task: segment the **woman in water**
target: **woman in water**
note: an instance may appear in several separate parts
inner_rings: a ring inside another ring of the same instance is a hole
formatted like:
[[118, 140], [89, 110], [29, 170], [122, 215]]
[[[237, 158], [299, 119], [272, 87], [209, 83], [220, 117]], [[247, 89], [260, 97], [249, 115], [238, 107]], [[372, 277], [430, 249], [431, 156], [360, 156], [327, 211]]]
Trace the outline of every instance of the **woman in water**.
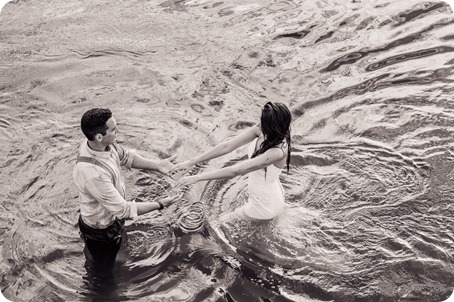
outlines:
[[290, 131], [291, 114], [286, 104], [267, 102], [262, 110], [260, 123], [228, 141], [223, 142], [203, 154], [176, 166], [173, 171], [189, 169], [197, 163], [219, 157], [231, 152], [239, 147], [249, 143], [248, 154], [249, 159], [237, 164], [210, 172], [203, 173], [193, 176], [183, 177], [177, 181], [176, 188], [196, 183], [202, 181], [234, 177], [240, 175], [248, 174], [248, 184], [249, 198], [246, 204], [238, 209], [239, 214], [251, 220], [269, 220], [279, 215], [284, 210], [284, 191], [279, 177], [285, 166], [289, 171], [291, 139]]

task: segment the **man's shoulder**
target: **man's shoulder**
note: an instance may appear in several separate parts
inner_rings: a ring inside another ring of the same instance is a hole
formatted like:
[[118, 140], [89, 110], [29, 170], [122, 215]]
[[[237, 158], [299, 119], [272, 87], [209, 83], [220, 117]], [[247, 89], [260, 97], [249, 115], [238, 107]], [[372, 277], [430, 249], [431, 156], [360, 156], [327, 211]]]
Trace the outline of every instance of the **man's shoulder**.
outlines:
[[88, 178], [99, 177], [101, 173], [102, 169], [94, 164], [87, 162], [76, 161], [76, 163], [73, 169], [73, 175], [84, 175], [88, 180]]
[[112, 151], [117, 153], [118, 154], [122, 154], [126, 151], [128, 150], [124, 148], [123, 145], [116, 142], [112, 144], [111, 145], [110, 144], [111, 148]]
[[76, 185], [81, 188], [86, 187], [87, 184], [94, 181], [112, 182], [112, 177], [111, 173], [104, 168], [87, 162], [77, 162], [73, 170], [73, 180]]
[[122, 165], [127, 165], [129, 161], [133, 159], [135, 154], [135, 150], [132, 150], [128, 148], [124, 148], [123, 145], [121, 145], [116, 142], [112, 144], [111, 145], [111, 150], [115, 153], [116, 153], [121, 164]]
[[89, 140], [85, 139], [83, 141], [79, 143], [77, 150], [77, 156], [89, 156], [88, 147], [88, 141]]

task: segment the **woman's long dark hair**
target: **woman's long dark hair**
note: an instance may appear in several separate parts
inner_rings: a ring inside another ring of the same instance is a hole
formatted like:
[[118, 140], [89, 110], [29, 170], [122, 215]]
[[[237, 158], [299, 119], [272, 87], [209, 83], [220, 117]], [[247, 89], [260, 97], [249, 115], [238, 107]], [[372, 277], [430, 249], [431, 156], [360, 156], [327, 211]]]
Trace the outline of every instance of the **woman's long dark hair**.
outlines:
[[261, 119], [261, 129], [264, 136], [264, 140], [252, 156], [252, 158], [264, 153], [269, 149], [280, 145], [285, 140], [288, 146], [288, 151], [286, 163], [287, 165], [287, 173], [289, 169], [291, 150], [291, 131], [290, 126], [292, 118], [291, 113], [287, 106], [285, 104], [276, 102], [275, 103], [267, 102], [262, 110]]

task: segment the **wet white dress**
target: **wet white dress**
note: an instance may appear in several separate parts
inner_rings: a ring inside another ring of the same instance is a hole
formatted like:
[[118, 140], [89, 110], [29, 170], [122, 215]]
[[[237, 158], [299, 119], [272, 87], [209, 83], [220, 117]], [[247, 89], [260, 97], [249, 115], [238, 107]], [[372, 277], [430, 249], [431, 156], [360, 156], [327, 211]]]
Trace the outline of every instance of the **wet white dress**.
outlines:
[[[277, 167], [273, 164], [266, 168], [266, 177], [265, 174], [265, 169], [259, 169], [248, 174], [248, 185], [249, 197], [247, 203], [242, 208], [243, 214], [249, 218], [261, 220], [271, 219], [281, 214], [285, 206], [284, 197], [284, 190], [279, 178], [282, 171], [282, 169]], [[256, 147], [258, 138], [257, 138], [248, 146], [248, 155], [250, 159]]]

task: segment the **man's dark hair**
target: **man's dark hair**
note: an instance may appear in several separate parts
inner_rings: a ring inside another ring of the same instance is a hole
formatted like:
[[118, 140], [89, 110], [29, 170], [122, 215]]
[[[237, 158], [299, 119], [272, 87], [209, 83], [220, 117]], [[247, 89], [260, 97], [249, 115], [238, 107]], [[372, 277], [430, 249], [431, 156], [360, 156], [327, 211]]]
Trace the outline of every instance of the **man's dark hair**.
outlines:
[[106, 122], [112, 117], [112, 113], [110, 109], [98, 108], [93, 108], [84, 113], [81, 120], [81, 127], [82, 131], [89, 141], [93, 141], [95, 137], [98, 133], [105, 135], [108, 128]]

